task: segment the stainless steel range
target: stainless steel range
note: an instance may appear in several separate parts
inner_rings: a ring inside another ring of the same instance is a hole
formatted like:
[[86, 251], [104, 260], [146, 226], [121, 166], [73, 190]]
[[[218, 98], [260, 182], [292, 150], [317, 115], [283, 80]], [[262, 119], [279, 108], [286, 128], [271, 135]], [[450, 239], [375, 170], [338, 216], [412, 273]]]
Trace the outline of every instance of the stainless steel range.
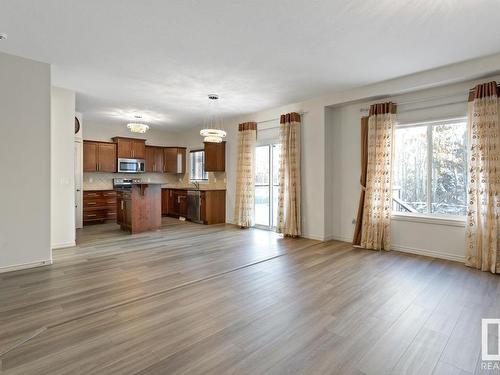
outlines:
[[127, 178], [114, 178], [113, 181], [113, 188], [116, 190], [131, 190], [132, 186], [133, 183], [137, 184], [142, 182], [143, 181], [139, 178], [131, 178], [133, 179]]

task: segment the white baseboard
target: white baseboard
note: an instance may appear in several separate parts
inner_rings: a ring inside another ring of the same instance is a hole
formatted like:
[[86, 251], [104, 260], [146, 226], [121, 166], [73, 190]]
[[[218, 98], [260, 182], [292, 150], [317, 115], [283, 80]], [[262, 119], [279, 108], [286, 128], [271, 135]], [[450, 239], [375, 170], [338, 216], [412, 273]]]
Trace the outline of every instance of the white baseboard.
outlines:
[[[391, 244], [392, 250], [407, 253], [442, 259], [460, 262], [463, 263], [465, 260], [465, 256], [442, 252], [434, 251], [436, 250], [421, 249], [415, 248], [399, 245]], [[325, 237], [325, 241], [331, 240], [335, 240], [350, 243], [352, 243], [352, 238], [338, 235], [330, 235]]]
[[40, 261], [21, 264], [3, 267], [0, 267], [0, 273], [2, 273], [20, 270], [38, 267], [50, 265], [52, 264], [52, 259], [47, 259], [49, 260], [44, 260]]
[[321, 241], [325, 241], [323, 236], [318, 235], [314, 234], [309, 234], [303, 233], [301, 237], [308, 239], [316, 240]]
[[397, 245], [391, 245], [393, 250], [401, 252], [408, 253], [430, 257], [448, 260], [455, 261], [463, 263], [465, 262], [465, 255], [459, 255], [448, 253], [440, 252], [433, 250], [413, 248], [405, 246]]
[[52, 250], [60, 249], [65, 248], [72, 247], [76, 246], [75, 240], [71, 242], [63, 243], [59, 244], [55, 244], [51, 246]]
[[345, 242], [352, 243], [352, 237], [347, 237], [339, 235], [335, 235], [331, 234], [332, 235], [327, 235], [324, 240], [324, 241], [328, 241], [333, 240]]

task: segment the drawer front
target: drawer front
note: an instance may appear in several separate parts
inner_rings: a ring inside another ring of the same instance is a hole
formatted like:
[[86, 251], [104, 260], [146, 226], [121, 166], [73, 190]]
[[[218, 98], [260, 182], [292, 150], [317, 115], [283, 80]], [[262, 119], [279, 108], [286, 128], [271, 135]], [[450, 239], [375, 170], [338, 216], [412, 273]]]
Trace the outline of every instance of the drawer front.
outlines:
[[103, 199], [99, 199], [95, 198], [96, 199], [90, 198], [86, 198], [88, 199], [84, 199], [83, 204], [84, 209], [87, 208], [101, 208], [106, 207], [105, 202]]
[[86, 212], [83, 212], [83, 220], [85, 221], [102, 220], [106, 218], [105, 212], [103, 211], [90, 211]]
[[116, 197], [117, 194], [116, 191], [103, 191], [102, 194], [102, 196], [106, 198], [111, 197]]
[[89, 198], [91, 199], [102, 198], [102, 192], [100, 191], [84, 191], [83, 193], [83, 197], [84, 199]]

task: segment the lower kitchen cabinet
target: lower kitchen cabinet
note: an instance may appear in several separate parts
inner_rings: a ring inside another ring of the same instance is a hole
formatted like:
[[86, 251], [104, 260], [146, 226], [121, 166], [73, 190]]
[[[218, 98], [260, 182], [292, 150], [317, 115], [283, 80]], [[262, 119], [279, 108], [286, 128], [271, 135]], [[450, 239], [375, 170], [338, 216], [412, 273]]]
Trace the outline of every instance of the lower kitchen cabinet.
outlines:
[[99, 190], [95, 191], [83, 191], [83, 221], [84, 225], [94, 223], [103, 222], [107, 220], [115, 220], [117, 216], [117, 211], [116, 192], [112, 190]]
[[[226, 209], [225, 204], [225, 190], [205, 190], [200, 192], [200, 220], [205, 224], [212, 224], [225, 223], [225, 213]], [[181, 217], [187, 217], [188, 209], [188, 191], [191, 189], [162, 189], [162, 216]]]

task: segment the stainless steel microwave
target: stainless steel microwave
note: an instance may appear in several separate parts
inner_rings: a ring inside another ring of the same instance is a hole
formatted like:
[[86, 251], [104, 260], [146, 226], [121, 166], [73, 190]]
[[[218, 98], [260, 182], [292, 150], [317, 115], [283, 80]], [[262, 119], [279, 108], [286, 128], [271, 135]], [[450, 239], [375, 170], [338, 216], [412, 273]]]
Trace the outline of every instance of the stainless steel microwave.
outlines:
[[145, 160], [143, 159], [134, 159], [118, 158], [118, 172], [123, 173], [144, 173], [145, 171]]

